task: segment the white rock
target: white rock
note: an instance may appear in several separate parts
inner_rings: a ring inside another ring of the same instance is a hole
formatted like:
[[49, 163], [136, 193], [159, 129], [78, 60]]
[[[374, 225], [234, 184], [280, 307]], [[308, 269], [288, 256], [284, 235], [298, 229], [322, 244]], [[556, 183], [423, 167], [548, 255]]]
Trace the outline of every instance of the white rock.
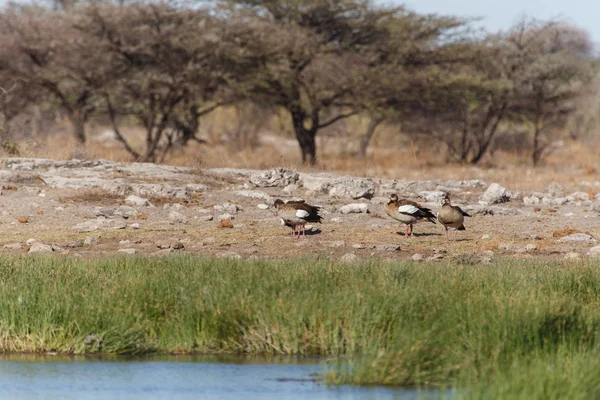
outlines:
[[332, 218], [330, 221], [332, 222], [339, 223], [343, 220], [339, 217], [334, 217], [336, 218]]
[[262, 203], [260, 204], [258, 204], [257, 207], [262, 210], [267, 210], [269, 207], [269, 205]]
[[53, 247], [51, 245], [47, 245], [39, 242], [34, 242], [30, 247], [28, 252], [31, 253], [51, 252], [53, 251]]
[[205, 216], [200, 216], [199, 219], [203, 221], [211, 221], [215, 218], [211, 215], [203, 215]]
[[365, 249], [366, 247], [367, 246], [361, 243], [355, 243], [350, 246], [354, 249]]
[[577, 233], [566, 236], [565, 236], [559, 239], [558, 242], [562, 243], [577, 242], [591, 244], [597, 243], [597, 240], [591, 236], [587, 234], [583, 233]]
[[139, 223], [134, 223], [129, 226], [133, 229], [140, 229], [141, 227]]
[[537, 245], [535, 244], [528, 244], [525, 246], [525, 250], [528, 252], [534, 251], [537, 250]]
[[590, 248], [587, 254], [587, 255], [592, 257], [596, 257], [600, 256], [600, 246], [595, 246], [591, 248]]
[[130, 255], [132, 255], [136, 254], [137, 250], [134, 248], [125, 248], [123, 249], [119, 249], [118, 252]]
[[423, 254], [417, 253], [415, 254], [411, 257], [413, 261], [418, 262], [418, 261], [422, 261], [424, 258]]
[[373, 197], [374, 193], [374, 184], [372, 181], [363, 179], [351, 179], [353, 178], [346, 179], [342, 178], [335, 181], [330, 188], [328, 193], [330, 197], [359, 199], [364, 198], [369, 199]]
[[296, 184], [292, 184], [285, 186], [283, 189], [284, 192], [288, 194], [292, 194], [296, 192], [298, 189], [298, 185]]
[[347, 253], [340, 258], [340, 261], [345, 262], [355, 262], [359, 260], [359, 258], [356, 254], [352, 253]]
[[480, 200], [480, 204], [484, 205], [502, 203], [509, 201], [510, 199], [507, 192], [507, 189], [496, 183], [492, 183], [487, 189], [482, 196]]
[[590, 200], [590, 196], [589, 193], [578, 191], [580, 192], [575, 192], [570, 195], [569, 197], [573, 198], [574, 201], [585, 201]]
[[57, 211], [59, 212], [64, 211], [64, 207], [60, 206], [58, 207], [57, 208], [56, 206], [55, 211]]
[[523, 198], [523, 201], [525, 205], [536, 205], [540, 203], [540, 198], [536, 197], [538, 196], [533, 196]]
[[491, 238], [492, 237], [488, 234], [483, 234], [485, 235], [482, 235], [481, 239], [484, 240], [490, 240]]
[[399, 245], [391, 244], [384, 244], [382, 245], [376, 245], [375, 248], [376, 250], [381, 251], [387, 251], [391, 252], [400, 251], [400, 247]]
[[559, 184], [555, 182], [554, 182], [550, 184], [546, 190], [546, 192], [555, 197], [557, 196], [561, 196], [564, 192], [564, 188]]
[[364, 203], [352, 203], [354, 204], [349, 204], [342, 206], [339, 210], [339, 212], [343, 214], [358, 213], [369, 213], [368, 204]]
[[345, 242], [343, 241], [332, 241], [332, 242], [327, 243], [328, 247], [337, 248], [345, 247]]
[[260, 199], [264, 200], [269, 204], [273, 204], [274, 201], [270, 195], [262, 191], [252, 190], [244, 190], [235, 192], [237, 196], [255, 199]]
[[33, 238], [28, 238], [30, 239], [27, 239], [26, 243], [27, 245], [31, 245], [36, 242], [37, 242], [37, 240]]
[[231, 215], [227, 213], [226, 213], [218, 216], [218, 220], [220, 221], [227, 220], [231, 220], [235, 218]]
[[140, 207], [149, 206], [150, 204], [149, 200], [145, 198], [135, 195], [130, 195], [125, 199], [125, 203], [132, 206], [136, 207]]
[[119, 242], [119, 246], [120, 245], [130, 244], [132, 242], [129, 240], [120, 240]]
[[189, 220], [186, 216], [172, 209], [169, 213], [168, 217], [171, 222], [176, 223], [187, 224]]
[[268, 187], [285, 186], [296, 183], [299, 179], [299, 175], [297, 171], [292, 170], [283, 168], [275, 168], [273, 169], [252, 174], [249, 178], [249, 181], [256, 186], [261, 187]]
[[443, 199], [446, 194], [444, 191], [439, 191], [435, 190], [437, 191], [422, 191], [418, 193], [419, 197], [423, 198], [425, 201], [430, 202], [438, 202], [438, 203]]

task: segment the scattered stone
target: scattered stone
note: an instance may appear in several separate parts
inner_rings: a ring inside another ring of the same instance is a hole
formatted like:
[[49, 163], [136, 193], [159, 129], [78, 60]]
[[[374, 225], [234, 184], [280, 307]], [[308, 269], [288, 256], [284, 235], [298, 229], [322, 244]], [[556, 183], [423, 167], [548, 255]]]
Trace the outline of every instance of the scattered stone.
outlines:
[[299, 179], [299, 175], [297, 171], [283, 168], [275, 168], [273, 169], [259, 172], [251, 175], [249, 181], [254, 185], [258, 187], [268, 187], [287, 186], [291, 184], [295, 184]]
[[224, 203], [221, 205], [215, 205], [213, 208], [218, 212], [224, 212], [233, 215], [237, 214], [241, 209], [238, 205], [229, 203]]
[[165, 249], [161, 249], [153, 253], [153, 255], [158, 256], [165, 256], [170, 254], [174, 252], [174, 249], [172, 248], [169, 248]]
[[437, 190], [435, 191], [422, 191], [418, 193], [419, 197], [423, 198], [425, 201], [430, 202], [438, 202], [438, 203], [443, 199], [446, 194], [446, 192]]
[[534, 251], [538, 248], [536, 244], [528, 244], [525, 246], [525, 250], [528, 252]]
[[507, 189], [496, 183], [492, 183], [484, 193], [480, 200], [480, 204], [485, 205], [501, 203], [508, 202], [510, 199], [507, 192]]
[[114, 221], [112, 224], [112, 228], [116, 230], [124, 229], [127, 227], [127, 223], [121, 220], [119, 221]]
[[203, 215], [205, 216], [201, 216], [198, 218], [202, 221], [211, 221], [215, 218], [211, 215]]
[[342, 206], [339, 210], [339, 212], [343, 214], [358, 213], [369, 213], [368, 204], [364, 203], [352, 203], [354, 204], [349, 204]]
[[540, 203], [540, 198], [539, 198], [536, 196], [532, 196], [528, 197], [524, 197], [523, 199], [523, 203], [526, 205], [536, 205]]
[[361, 179], [361, 180], [349, 178], [351, 179], [343, 179], [333, 184], [328, 193], [330, 197], [359, 199], [362, 198], [371, 199], [375, 194], [373, 181]]
[[124, 245], [129, 244], [132, 242], [129, 240], [120, 240], [119, 243], [119, 245]]
[[60, 206], [58, 207], [57, 208], [56, 206], [55, 211], [59, 212], [64, 211], [64, 207]]
[[332, 218], [330, 221], [332, 222], [339, 223], [343, 220], [339, 217], [334, 217], [336, 218]]
[[437, 261], [442, 260], [445, 256], [444, 254], [440, 253], [436, 254], [434, 254], [426, 259], [428, 260], [426, 261]]
[[220, 221], [225, 220], [231, 220], [235, 218], [230, 214], [226, 213], [218, 216], [218, 220]]
[[132, 255], [136, 254], [137, 250], [134, 248], [125, 248], [123, 249], [119, 249], [118, 252], [130, 255]]
[[590, 235], [589, 234], [581, 233], [576, 233], [566, 236], [565, 236], [559, 239], [558, 242], [562, 243], [566, 243], [575, 242], [592, 244], [597, 243], [597, 240]]
[[584, 192], [578, 191], [580, 192], [575, 192], [568, 196], [567, 195], [567, 199], [569, 199], [569, 201], [586, 201], [590, 200], [590, 194], [586, 192]]
[[564, 255], [564, 259], [568, 259], [572, 260], [581, 258], [580, 257], [580, 254], [576, 252], [569, 252]]
[[33, 238], [29, 238], [28, 240], [27, 238], [26, 244], [30, 246], [31, 245], [36, 242], [37, 242], [37, 240]]
[[484, 240], [491, 240], [491, 236], [489, 234], [485, 234], [483, 235], [482, 235], [481, 239]]
[[332, 241], [327, 244], [328, 247], [334, 248], [338, 248], [345, 247], [345, 241]]
[[350, 246], [354, 249], [365, 249], [366, 247], [366, 245], [359, 243], [355, 243]]
[[284, 192], [288, 194], [292, 194], [296, 192], [299, 188], [297, 184], [292, 184], [285, 186], [283, 189]]
[[547, 187], [546, 192], [552, 196], [555, 197], [563, 195], [564, 191], [564, 187], [559, 184], [555, 182], [553, 182]]
[[423, 260], [424, 258], [423, 254], [417, 253], [411, 257], [413, 261], [418, 262]]
[[258, 204], [257, 207], [262, 210], [267, 210], [269, 207], [269, 205], [262, 203], [260, 204]]
[[360, 259], [356, 254], [352, 253], [347, 253], [340, 258], [340, 261], [345, 262], [355, 262], [359, 260]]
[[391, 244], [384, 244], [380, 245], [376, 245], [375, 248], [378, 251], [382, 251], [391, 252], [400, 251], [400, 247], [399, 245]]
[[184, 247], [183, 243], [177, 240], [167, 239], [163, 239], [165, 240], [160, 240], [154, 243], [160, 249], [175, 249], [173, 250], [183, 249]]
[[99, 237], [95, 235], [91, 235], [84, 240], [83, 244], [84, 246], [88, 246], [97, 245], [99, 242]]
[[39, 242], [35, 242], [33, 243], [32, 243], [28, 251], [28, 253], [39, 253], [52, 252], [54, 248], [50, 245], [44, 244]]
[[138, 223], [134, 223], [129, 226], [133, 229], [140, 229], [141, 227], [142, 226]]
[[525, 247], [518, 244], [506, 243], [502, 243], [498, 245], [498, 250], [506, 251], [510, 252], [521, 253], [526, 252]]
[[150, 204], [149, 200], [140, 196], [134, 195], [130, 195], [125, 199], [125, 203], [132, 206], [137, 207], [141, 207], [150, 206]]
[[188, 219], [187, 217], [177, 211], [173, 210], [171, 210], [168, 215], [169, 220], [173, 223], [176, 223], [187, 224], [189, 220]]
[[23, 248], [23, 247], [21, 243], [8, 243], [4, 245], [3, 246], [4, 249], [13, 250], [19, 250]]

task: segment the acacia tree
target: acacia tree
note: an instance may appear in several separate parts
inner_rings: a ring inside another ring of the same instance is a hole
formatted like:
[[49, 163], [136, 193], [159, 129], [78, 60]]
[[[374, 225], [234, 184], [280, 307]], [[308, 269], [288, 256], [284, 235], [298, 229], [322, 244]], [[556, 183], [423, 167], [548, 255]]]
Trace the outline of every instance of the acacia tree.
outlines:
[[587, 34], [580, 30], [567, 25], [553, 22], [542, 23], [534, 20], [520, 22], [513, 30], [507, 39], [513, 46], [520, 50], [523, 60], [523, 70], [514, 80], [515, 92], [515, 99], [509, 110], [512, 118], [531, 126], [532, 135], [531, 160], [535, 167], [547, 153], [550, 142], [549, 134], [565, 125], [569, 116], [576, 111], [575, 103], [582, 95], [586, 85], [592, 78], [589, 56], [591, 44]]
[[[104, 56], [118, 76], [102, 93], [107, 112], [118, 138], [133, 157], [145, 161], [155, 161], [162, 150], [162, 159], [173, 145], [183, 145], [196, 138], [200, 118], [224, 104], [228, 104], [238, 99], [229, 88], [234, 85], [241, 93], [244, 86], [240, 83], [246, 75], [252, 74], [259, 62], [261, 52], [248, 25], [225, 23], [202, 10], [193, 10], [161, 4], [136, 4], [121, 6], [104, 4], [86, 8], [76, 28], [83, 34], [92, 38], [107, 48]], [[145, 128], [145, 148], [141, 151], [135, 149], [120, 132], [118, 122], [119, 116], [132, 116]]]
[[317, 156], [316, 137], [319, 130], [359, 112], [352, 100], [360, 77], [366, 73], [368, 61], [364, 56], [364, 49], [377, 43], [387, 34], [381, 23], [389, 16], [400, 13], [402, 9], [376, 8], [368, 1], [354, 0], [334, 1], [328, 0], [306, 1], [284, 0], [271, 1], [263, 0], [227, 1], [227, 16], [234, 15], [251, 23], [258, 29], [269, 34], [263, 36], [263, 47], [272, 50], [265, 55], [264, 66], [254, 78], [248, 92], [254, 101], [283, 108], [289, 113], [294, 131], [300, 147], [303, 161], [315, 165]]
[[4, 43], [0, 48], [0, 70], [27, 86], [35, 86], [48, 94], [47, 98], [63, 110], [71, 122], [73, 135], [79, 144], [86, 143], [85, 126], [96, 107], [98, 100], [97, 91], [104, 86], [111, 77], [112, 69], [102, 61], [103, 50], [97, 44], [78, 34], [72, 27], [70, 21], [72, 15], [66, 12], [58, 12], [33, 9], [12, 9], [0, 14], [1, 35]]

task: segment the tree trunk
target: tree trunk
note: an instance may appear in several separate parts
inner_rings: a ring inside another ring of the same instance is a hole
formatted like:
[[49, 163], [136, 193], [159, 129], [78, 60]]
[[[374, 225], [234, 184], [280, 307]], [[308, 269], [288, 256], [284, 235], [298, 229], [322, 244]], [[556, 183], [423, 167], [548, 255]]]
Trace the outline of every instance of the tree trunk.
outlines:
[[86, 141], [85, 130], [85, 126], [87, 119], [87, 114], [79, 110], [71, 110], [68, 114], [70, 121], [72, 125], [72, 132], [76, 140], [79, 145], [84, 145]]
[[302, 154], [302, 161], [311, 165], [315, 165], [317, 160], [316, 157], [316, 135], [318, 128], [318, 124], [314, 123], [314, 120], [310, 129], [308, 129], [303, 125], [306, 118], [306, 113], [300, 109], [296, 108], [291, 110], [292, 120], [294, 129]]
[[381, 118], [371, 118], [369, 125], [361, 141], [360, 146], [360, 158], [366, 158], [368, 148], [371, 141], [378, 125], [382, 123], [384, 119], [380, 117]]
[[540, 144], [540, 139], [541, 133], [543, 129], [543, 121], [541, 113], [541, 107], [538, 103], [538, 110], [535, 121], [534, 135], [533, 140], [532, 163], [535, 168], [542, 157], [542, 154], [545, 147]]

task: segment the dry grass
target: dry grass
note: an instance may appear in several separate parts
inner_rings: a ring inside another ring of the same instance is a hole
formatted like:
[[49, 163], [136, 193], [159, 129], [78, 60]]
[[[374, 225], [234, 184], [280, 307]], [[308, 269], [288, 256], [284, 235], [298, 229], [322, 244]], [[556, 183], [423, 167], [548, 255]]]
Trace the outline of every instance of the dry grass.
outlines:
[[[201, 135], [209, 141], [208, 145], [192, 143], [185, 149], [175, 151], [164, 160], [166, 164], [195, 167], [199, 170], [212, 167], [263, 169], [275, 167], [286, 167], [306, 171], [324, 171], [350, 175], [397, 179], [480, 179], [497, 182], [514, 190], [542, 190], [553, 182], [558, 182], [568, 188], [579, 185], [580, 181], [595, 182], [599, 165], [597, 155], [598, 146], [580, 142], [567, 142], [545, 160], [542, 166], [535, 168], [531, 167], [528, 159], [504, 152], [497, 151], [478, 166], [448, 164], [438, 143], [430, 142], [417, 143], [399, 133], [396, 126], [383, 126], [378, 130], [368, 155], [364, 160], [357, 155], [359, 139], [366, 125], [366, 120], [358, 118], [350, 119], [321, 132], [317, 138], [319, 164], [313, 167], [302, 165], [298, 146], [284, 116], [272, 117], [261, 132], [260, 143], [256, 148], [246, 147], [239, 151], [233, 150], [239, 146], [220, 134], [231, 130], [226, 121], [234, 119], [231, 110], [224, 110], [205, 120]], [[61, 133], [39, 140], [33, 145], [28, 142], [18, 143], [22, 156], [68, 159], [74, 156], [128, 162], [133, 160], [118, 142], [106, 137], [107, 126], [92, 126], [89, 130], [89, 140], [84, 150], [80, 149], [67, 133], [68, 127], [64, 126]], [[143, 149], [143, 131], [134, 127], [124, 127], [123, 132], [135, 148]]]

